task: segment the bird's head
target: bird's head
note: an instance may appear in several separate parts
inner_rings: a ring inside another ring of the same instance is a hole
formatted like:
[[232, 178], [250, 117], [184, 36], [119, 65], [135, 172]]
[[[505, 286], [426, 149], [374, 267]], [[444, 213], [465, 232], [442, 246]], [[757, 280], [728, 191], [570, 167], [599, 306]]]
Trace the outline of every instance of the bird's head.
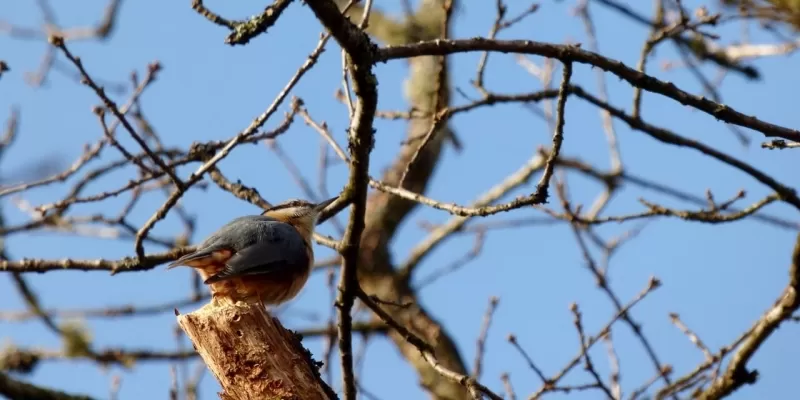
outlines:
[[325, 208], [336, 200], [340, 196], [337, 196], [318, 203], [313, 203], [305, 200], [297, 199], [293, 199], [285, 201], [265, 210], [262, 215], [270, 217], [283, 222], [289, 223], [309, 233], [313, 232], [314, 228], [321, 213]]

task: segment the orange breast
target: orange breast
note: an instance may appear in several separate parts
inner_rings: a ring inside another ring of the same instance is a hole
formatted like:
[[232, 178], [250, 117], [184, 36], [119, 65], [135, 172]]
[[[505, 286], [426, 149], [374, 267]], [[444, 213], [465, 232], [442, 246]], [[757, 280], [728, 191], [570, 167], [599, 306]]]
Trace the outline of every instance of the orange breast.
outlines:
[[[260, 301], [269, 305], [278, 305], [295, 297], [306, 283], [310, 274], [310, 267], [299, 270], [278, 271], [264, 276], [245, 276], [228, 279], [208, 285], [213, 296], [227, 298], [233, 301]], [[189, 261], [187, 265], [197, 270], [204, 280], [218, 273], [225, 268], [225, 262], [233, 255], [231, 251], [226, 250], [215, 253], [214, 256], [199, 260]]]

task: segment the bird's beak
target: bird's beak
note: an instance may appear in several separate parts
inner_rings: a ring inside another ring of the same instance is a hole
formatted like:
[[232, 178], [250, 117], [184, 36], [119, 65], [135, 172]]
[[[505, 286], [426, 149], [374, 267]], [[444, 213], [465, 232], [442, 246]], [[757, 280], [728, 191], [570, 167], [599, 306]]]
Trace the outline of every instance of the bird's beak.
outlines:
[[321, 202], [314, 206], [314, 211], [318, 213], [321, 212], [329, 205], [339, 198], [339, 196], [337, 196]]

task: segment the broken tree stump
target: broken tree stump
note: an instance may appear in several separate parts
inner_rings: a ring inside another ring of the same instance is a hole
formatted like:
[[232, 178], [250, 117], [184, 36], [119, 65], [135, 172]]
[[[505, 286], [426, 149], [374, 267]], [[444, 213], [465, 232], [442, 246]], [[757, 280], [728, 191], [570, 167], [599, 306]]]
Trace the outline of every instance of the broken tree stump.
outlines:
[[267, 399], [304, 400], [327, 400], [338, 399], [337, 395], [322, 379], [318, 371], [319, 365], [301, 344], [298, 335], [284, 328], [280, 322], [269, 314], [261, 304], [238, 302], [212, 303], [193, 312], [177, 316], [178, 324], [191, 340], [196, 350], [222, 387], [223, 392], [218, 394], [222, 400], [263, 400]]

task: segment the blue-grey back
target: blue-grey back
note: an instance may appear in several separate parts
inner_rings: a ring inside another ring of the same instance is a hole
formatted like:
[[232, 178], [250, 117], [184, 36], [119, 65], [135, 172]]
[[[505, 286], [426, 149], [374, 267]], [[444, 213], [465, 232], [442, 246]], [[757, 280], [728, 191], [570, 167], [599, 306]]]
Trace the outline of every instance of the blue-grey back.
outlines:
[[270, 217], [258, 215], [238, 217], [226, 224], [205, 240], [201, 246], [211, 248], [224, 247], [231, 248], [237, 252], [256, 243], [269, 243], [276, 251], [286, 256], [294, 256], [295, 260], [286, 260], [292, 262], [305, 258], [305, 247], [302, 236], [293, 226]]

